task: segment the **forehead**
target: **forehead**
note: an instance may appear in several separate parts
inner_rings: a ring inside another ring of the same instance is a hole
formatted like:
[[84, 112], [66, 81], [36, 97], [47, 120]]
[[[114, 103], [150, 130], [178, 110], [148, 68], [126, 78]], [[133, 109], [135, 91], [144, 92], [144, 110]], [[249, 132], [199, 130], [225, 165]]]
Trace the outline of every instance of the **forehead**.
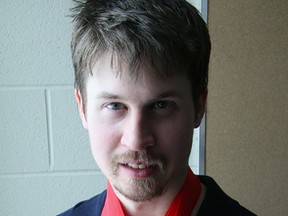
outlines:
[[131, 65], [130, 61], [120, 54], [116, 53], [117, 54], [108, 51], [102, 55], [102, 57], [93, 62], [92, 67], [92, 71], [91, 75], [96, 76], [100, 78], [107, 73], [114, 73], [116, 77], [125, 77], [126, 79], [130, 79], [135, 81], [138, 79], [145, 79], [149, 78], [157, 80], [166, 80], [172, 77], [179, 75], [186, 74], [188, 80], [189, 79], [186, 72], [169, 68], [165, 65], [156, 59], [153, 59], [153, 62], [149, 62], [148, 60], [143, 57], [139, 58], [136, 64]]
[[89, 76], [87, 80], [87, 92], [89, 95], [89, 91], [94, 91], [95, 93], [101, 91], [123, 94], [133, 93], [137, 92], [137, 94], [149, 94], [153, 95], [160, 94], [166, 91], [171, 91], [178, 92], [182, 94], [191, 94], [191, 89], [190, 82], [184, 73], [173, 73], [168, 76], [163, 73], [155, 71], [155, 69], [148, 62], [142, 61], [134, 75], [130, 70], [128, 65], [124, 58], [121, 62], [115, 61], [110, 53], [105, 55], [95, 63], [92, 69], [92, 75]]

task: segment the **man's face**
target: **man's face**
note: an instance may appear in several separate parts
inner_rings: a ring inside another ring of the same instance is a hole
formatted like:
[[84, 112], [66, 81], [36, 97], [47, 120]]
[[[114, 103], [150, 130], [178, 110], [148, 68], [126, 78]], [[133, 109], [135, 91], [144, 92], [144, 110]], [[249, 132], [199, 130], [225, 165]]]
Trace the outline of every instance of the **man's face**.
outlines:
[[76, 90], [76, 96], [83, 125], [88, 131], [93, 155], [98, 165], [111, 183], [117, 194], [133, 201], [146, 201], [170, 191], [178, 189], [183, 183], [187, 169], [192, 142], [194, 126], [198, 126], [200, 120], [195, 121], [193, 100], [191, 90], [191, 84], [185, 75], [176, 75], [163, 79], [153, 75], [149, 67], [140, 67], [138, 78], [132, 78], [129, 74], [127, 65], [122, 64], [121, 73], [117, 67], [111, 67], [111, 57], [107, 56], [93, 66], [93, 75], [87, 78], [87, 97], [85, 113], [80, 93]]

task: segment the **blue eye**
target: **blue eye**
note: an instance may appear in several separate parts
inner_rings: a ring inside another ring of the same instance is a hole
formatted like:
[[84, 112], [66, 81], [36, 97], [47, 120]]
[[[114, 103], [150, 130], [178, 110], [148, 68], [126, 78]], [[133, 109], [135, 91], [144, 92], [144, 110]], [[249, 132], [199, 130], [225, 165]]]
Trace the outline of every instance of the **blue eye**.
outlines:
[[124, 105], [121, 103], [113, 102], [115, 103], [109, 103], [106, 107], [111, 110], [119, 110], [127, 108], [124, 106], [126, 105]]

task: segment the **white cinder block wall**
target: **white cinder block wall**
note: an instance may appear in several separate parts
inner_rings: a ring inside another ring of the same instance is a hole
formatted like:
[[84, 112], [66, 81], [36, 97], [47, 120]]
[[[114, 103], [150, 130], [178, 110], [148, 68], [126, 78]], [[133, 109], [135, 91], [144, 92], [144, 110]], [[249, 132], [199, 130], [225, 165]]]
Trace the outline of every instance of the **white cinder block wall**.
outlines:
[[15, 0], [1, 2], [0, 55], [0, 122], [0, 216], [14, 216], [25, 215], [30, 216], [55, 215], [81, 200], [86, 199], [103, 189], [106, 184], [106, 180], [99, 172], [91, 156], [88, 139], [78, 117], [76, 105], [73, 96], [73, 71], [71, 66], [70, 51], [71, 20], [67, 15], [72, 4], [70, 0], [52, 1]]
[[[0, 16], [1, 20], [0, 31], [0, 216], [35, 216], [56, 215], [80, 201], [86, 199], [103, 190], [106, 185], [106, 180], [95, 164], [91, 154], [87, 135], [81, 124], [77, 111], [76, 103], [73, 97], [73, 72], [70, 56], [71, 18], [67, 17], [72, 4], [72, 0], [25, 0], [15, 0], [11, 1], [1, 1]], [[195, 1], [197, 8], [201, 6], [200, 1]]]

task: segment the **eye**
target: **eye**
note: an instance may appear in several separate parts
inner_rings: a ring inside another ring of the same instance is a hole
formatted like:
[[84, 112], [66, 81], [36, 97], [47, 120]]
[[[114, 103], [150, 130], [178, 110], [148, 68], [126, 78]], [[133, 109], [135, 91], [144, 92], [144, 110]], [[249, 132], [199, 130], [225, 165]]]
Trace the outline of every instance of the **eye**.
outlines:
[[110, 103], [107, 105], [106, 106], [108, 109], [117, 111], [118, 110], [126, 109], [126, 106], [124, 104], [116, 102], [112, 102], [114, 103]]
[[156, 109], [167, 109], [171, 108], [175, 106], [175, 103], [171, 101], [166, 101], [162, 100], [164, 101], [158, 101], [153, 104], [153, 108]]

